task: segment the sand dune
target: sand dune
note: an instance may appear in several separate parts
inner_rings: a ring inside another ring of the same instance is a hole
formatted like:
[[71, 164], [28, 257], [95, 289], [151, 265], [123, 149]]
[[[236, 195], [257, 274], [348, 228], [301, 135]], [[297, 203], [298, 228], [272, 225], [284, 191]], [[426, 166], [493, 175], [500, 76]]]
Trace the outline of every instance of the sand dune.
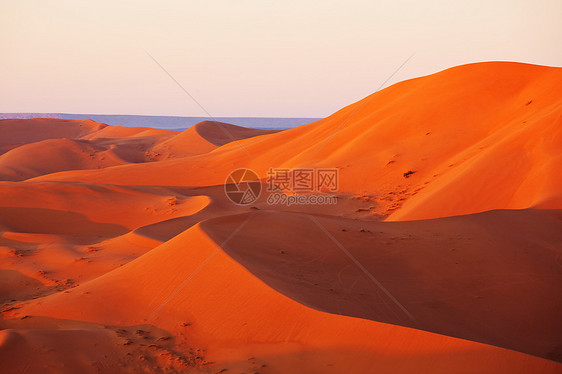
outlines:
[[[278, 133], [227, 144], [209, 154], [183, 159], [166, 161], [165, 166], [152, 164], [123, 166], [90, 173], [77, 171], [53, 174], [40, 179], [101, 182], [138, 185], [155, 183], [153, 175], [158, 175], [156, 183], [164, 185], [179, 184], [197, 186], [221, 184], [234, 167], [249, 167], [265, 178], [269, 167], [337, 167], [340, 171], [340, 191], [353, 194], [367, 194], [382, 203], [373, 213], [395, 220], [420, 219], [474, 213], [492, 209], [517, 209], [533, 207], [560, 208], [562, 180], [556, 171], [560, 166], [562, 100], [559, 88], [562, 84], [562, 69], [514, 63], [495, 62], [459, 66], [436, 74], [399, 83], [347, 107], [327, 118], [314, 123]], [[398, 192], [403, 193], [398, 202], [392, 195]], [[414, 172], [407, 179], [403, 175], [409, 171]], [[389, 199], [395, 200], [393, 204], [384, 204]]]
[[[71, 290], [67, 293], [58, 293], [26, 305], [9, 316], [35, 315], [73, 320], [77, 319], [104, 325], [151, 325], [177, 336], [176, 344], [200, 348], [217, 355], [230, 354], [235, 363], [224, 363], [217, 369], [244, 366], [249, 369], [248, 357], [275, 368], [283, 358], [277, 355], [285, 350], [289, 356], [296, 347], [304, 362], [308, 359], [306, 351], [310, 350], [314, 359], [333, 364], [324, 368], [325, 372], [339, 372], [352, 361], [350, 372], [362, 372], [366, 366], [381, 372], [407, 371], [415, 368], [437, 372], [450, 372], [461, 365], [467, 372], [497, 371], [522, 372], [531, 368], [546, 372], [557, 369], [559, 365], [522, 354], [485, 345], [385, 324], [315, 311], [275, 292], [218, 248], [216, 243], [197, 225], [128, 264]], [[241, 343], [260, 346], [249, 351], [244, 346], [235, 349]], [[204, 268], [198, 267], [209, 256], [215, 254]], [[276, 356], [268, 357], [268, 350], [276, 352]], [[166, 351], [161, 348], [154, 348], [157, 354]], [[216, 356], [210, 354], [205, 360], [214, 360]], [[404, 356], [410, 358], [408, 365], [403, 362]], [[149, 344], [156, 336], [151, 331]], [[241, 217], [234, 215], [235, 222]]]
[[17, 146], [48, 139], [69, 138], [78, 138], [103, 129], [107, 125], [94, 122], [90, 120], [75, 121], [71, 120], [55, 119], [39, 119], [22, 120], [18, 119], [8, 119], [0, 120], [0, 145], [5, 146]]
[[[562, 302], [559, 292], [562, 286], [562, 192], [561, 163], [562, 69], [522, 64], [496, 62], [465, 65], [390, 86], [315, 123], [279, 132], [249, 129], [206, 120], [183, 132], [110, 126], [89, 121], [41, 120], [0, 120], [0, 371], [8, 373], [190, 372], [200, 373], [562, 373]], [[264, 178], [269, 167], [338, 167], [340, 180], [337, 205], [271, 206], [265, 193], [250, 206], [238, 206], [227, 200], [223, 185], [231, 170], [248, 166]]]
[[216, 121], [203, 121], [178, 134], [171, 138], [156, 145], [152, 150], [156, 153], [163, 159], [190, 156], [207, 153], [225, 144], [256, 136], [275, 133], [275, 130], [263, 130], [246, 128]]
[[80, 137], [82, 139], [88, 140], [105, 139], [114, 139], [123, 140], [123, 138], [135, 138], [151, 136], [159, 136], [163, 137], [175, 135], [179, 132], [175, 131], [155, 129], [143, 127], [135, 127], [113, 126], [107, 126], [97, 131]]
[[[562, 302], [547, 295], [554, 295], [562, 286], [562, 273], [556, 261], [562, 257], [562, 234], [558, 230], [562, 216], [560, 211], [495, 211], [472, 215], [417, 222], [380, 223], [328, 217], [318, 217], [302, 214], [258, 211], [253, 219], [222, 248], [235, 260], [273, 288], [295, 300], [319, 310], [406, 326], [509, 348], [551, 359], [559, 357], [562, 326], [559, 316], [562, 312]], [[219, 245], [244, 221], [244, 216], [218, 218], [203, 222], [202, 227]], [[338, 242], [368, 269], [398, 303], [378, 287], [338, 246]], [[327, 229], [337, 242], [333, 240], [322, 231]]]
[[[108, 185], [53, 183], [27, 183], [23, 185], [16, 183], [0, 183], [0, 202], [3, 209], [9, 209], [22, 215], [20, 232], [36, 232], [53, 230], [56, 226], [74, 235], [80, 235], [76, 230], [80, 230], [86, 234], [97, 235], [96, 230], [90, 231], [75, 225], [61, 225], [51, 217], [35, 216], [31, 214], [27, 215], [25, 210], [41, 209], [66, 214], [70, 213], [82, 216], [86, 220], [111, 224], [117, 224], [131, 230], [166, 219], [192, 214], [204, 208], [209, 202], [209, 197], [203, 196], [182, 195], [180, 191], [161, 187], [152, 188], [146, 187], [124, 187]], [[0, 221], [8, 227], [16, 222], [13, 214], [8, 214], [5, 219]], [[35, 222], [39, 224], [37, 228], [30, 227]]]
[[65, 138], [61, 139], [52, 139], [28, 144], [15, 148], [0, 156], [0, 180], [15, 181], [25, 180], [34, 177], [61, 171], [70, 170], [93, 169], [102, 168], [110, 166], [121, 165], [126, 163], [111, 151], [82, 142]]
[[120, 158], [128, 163], [138, 163], [155, 161], [159, 158], [159, 154], [151, 149], [160, 143], [178, 134], [176, 131], [160, 130], [140, 127], [136, 128], [132, 128], [119, 126], [108, 126], [99, 131], [80, 138], [88, 141], [97, 146], [102, 147], [110, 151]]
[[87, 120], [78, 121], [51, 119], [34, 119], [30, 120], [0, 120], [0, 180], [19, 181], [42, 175], [68, 170], [96, 169], [129, 163], [153, 161], [153, 156], [149, 149], [159, 141], [176, 134], [177, 132], [142, 128], [113, 127]]
[[[273, 130], [265, 130], [251, 129], [220, 122], [206, 121], [197, 124], [182, 132], [144, 128], [134, 128], [99, 124], [89, 120], [79, 121], [43, 119], [31, 120], [3, 120], [0, 124], [0, 133], [3, 137], [3, 141], [0, 145], [0, 180], [19, 181], [63, 171], [100, 169], [113, 166], [157, 161], [161, 160], [181, 158], [209, 152], [229, 142], [277, 132]], [[26, 131], [35, 134], [25, 139]]]

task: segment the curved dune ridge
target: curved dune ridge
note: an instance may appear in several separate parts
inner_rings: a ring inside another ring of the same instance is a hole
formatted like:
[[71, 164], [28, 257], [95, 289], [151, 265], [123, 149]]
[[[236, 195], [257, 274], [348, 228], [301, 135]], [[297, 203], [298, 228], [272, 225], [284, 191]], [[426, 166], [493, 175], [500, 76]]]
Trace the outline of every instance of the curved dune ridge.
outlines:
[[[249, 167], [265, 178], [269, 167], [338, 167], [341, 192], [369, 194], [382, 205], [372, 213], [387, 216], [392, 220], [422, 219], [472, 213], [501, 208], [517, 209], [538, 206], [549, 208], [561, 208], [562, 177], [559, 172], [561, 160], [559, 150], [562, 145], [562, 99], [560, 93], [562, 69], [505, 62], [460, 65], [436, 74], [399, 83], [347, 107], [327, 118], [318, 122], [270, 135], [232, 142], [198, 157], [168, 161], [165, 168], [155, 164], [133, 165], [105, 169], [95, 173], [67, 172], [50, 175], [40, 179], [129, 184], [180, 184], [193, 186], [220, 185], [234, 167]], [[402, 200], [390, 205], [383, 203], [399, 191], [403, 191]], [[403, 173], [415, 172], [407, 179]]]
[[17, 146], [48, 139], [65, 138], [78, 138], [102, 130], [107, 125], [88, 120], [76, 121], [72, 120], [52, 119], [38, 119], [27, 120], [11, 119], [0, 120], [0, 145], [5, 146]]
[[[157, 161], [164, 159], [175, 159], [209, 152], [230, 141], [234, 141], [276, 132], [272, 130], [251, 129], [220, 122], [206, 121], [197, 124], [182, 132], [144, 128], [133, 128], [100, 124], [88, 120], [78, 121], [51, 119], [34, 119], [30, 120], [0, 120], [0, 149], [4, 154], [0, 153], [0, 181], [21, 181], [35, 177], [64, 171], [100, 169], [113, 166]], [[25, 132], [33, 134], [26, 138]]]
[[0, 156], [0, 180], [19, 181], [42, 175], [60, 171], [86, 169], [93, 169], [124, 164], [125, 162], [118, 157], [115, 153], [94, 145], [66, 138], [45, 140], [24, 145], [11, 150]]
[[197, 124], [169, 139], [155, 146], [152, 150], [165, 158], [169, 158], [190, 156], [209, 152], [225, 144], [256, 136], [275, 133], [275, 130], [268, 130], [252, 129], [215, 121], [204, 121]]
[[[0, 120], [0, 371], [10, 373], [76, 372], [278, 373], [562, 373], [562, 298], [562, 192], [561, 161], [562, 69], [504, 62], [465, 65], [393, 85], [312, 124], [277, 132], [204, 121], [182, 132], [110, 126], [89, 121], [37, 120]], [[326, 167], [339, 169], [338, 205], [270, 205], [265, 192], [248, 207], [230, 203], [222, 186], [229, 172], [242, 167], [250, 168], [265, 180], [269, 168]]]

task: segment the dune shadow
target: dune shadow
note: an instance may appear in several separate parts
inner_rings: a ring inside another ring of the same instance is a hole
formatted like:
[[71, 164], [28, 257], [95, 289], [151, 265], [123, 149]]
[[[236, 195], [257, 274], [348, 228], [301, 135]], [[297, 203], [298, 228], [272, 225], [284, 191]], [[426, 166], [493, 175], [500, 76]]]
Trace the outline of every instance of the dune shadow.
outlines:
[[197, 216], [183, 216], [169, 219], [144, 226], [134, 230], [134, 233], [148, 238], [158, 240], [163, 242], [167, 241], [183, 232], [199, 222], [201, 219]]
[[231, 142], [245, 139], [262, 135], [272, 134], [281, 131], [277, 130], [257, 129], [244, 127], [222, 122], [214, 121], [203, 121], [193, 126], [193, 128], [202, 138], [216, 146], [221, 146]]
[[36, 279], [25, 275], [16, 270], [6, 269], [0, 269], [0, 304], [10, 301], [21, 300], [25, 300], [44, 292], [52, 288], [43, 285], [43, 283]]
[[126, 227], [117, 224], [94, 222], [88, 219], [85, 215], [75, 212], [42, 208], [12, 207], [0, 207], [0, 225], [4, 226], [11, 231], [23, 233], [51, 234], [55, 235], [113, 237], [125, 234], [129, 231]]
[[256, 352], [246, 360], [223, 362], [216, 365], [217, 372], [265, 373], [271, 371], [283, 373], [455, 373], [459, 372], [474, 373], [491, 373], [498, 372], [500, 367], [511, 368], [512, 373], [518, 372], [523, 373], [532, 368], [532, 372], [556, 372], [560, 369], [557, 363], [528, 355], [502, 349], [492, 350], [485, 346], [466, 347], [462, 349], [444, 346], [426, 347], [416, 351], [412, 349], [401, 349], [390, 341], [387, 347], [381, 347], [372, 350], [344, 347], [300, 348], [277, 353], [255, 354], [264, 349], [257, 347]]
[[[201, 227], [226, 254], [274, 290], [304, 305], [321, 311], [409, 327], [511, 349], [557, 361], [561, 359], [559, 344], [562, 334], [560, 318], [562, 304], [557, 296], [562, 275], [555, 259], [562, 256], [562, 246], [555, 250], [549, 243], [560, 243], [559, 212], [527, 211], [493, 211], [471, 215], [411, 222], [368, 222], [327, 217], [318, 217], [329, 236], [305, 214], [258, 211], [240, 230], [236, 231], [248, 215], [215, 218], [201, 223]], [[377, 281], [372, 279], [346, 255], [347, 250]], [[416, 320], [409, 319], [400, 306], [407, 310]]]

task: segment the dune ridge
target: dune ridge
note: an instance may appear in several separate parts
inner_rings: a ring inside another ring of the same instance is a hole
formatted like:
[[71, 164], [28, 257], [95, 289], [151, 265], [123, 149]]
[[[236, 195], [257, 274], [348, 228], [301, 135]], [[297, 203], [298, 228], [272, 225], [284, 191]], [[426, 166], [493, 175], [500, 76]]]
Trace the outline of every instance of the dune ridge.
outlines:
[[[51, 174], [38, 180], [61, 180], [140, 185], [149, 184], [202, 186], [222, 184], [231, 170], [237, 167], [249, 167], [264, 179], [270, 167], [337, 167], [340, 175], [340, 191], [349, 194], [369, 194], [380, 206], [372, 213], [394, 220], [423, 219], [474, 213], [495, 209], [519, 209], [537, 206], [555, 209], [560, 208], [562, 181], [559, 172], [561, 159], [558, 151], [561, 147], [562, 101], [559, 88], [562, 84], [562, 69], [507, 62], [491, 62], [459, 66], [428, 76], [399, 83], [347, 107], [320, 121], [278, 133], [229, 143], [209, 153], [187, 158], [166, 161], [163, 165], [125, 165], [94, 172], [75, 171]], [[398, 199], [390, 195], [402, 192]], [[414, 172], [407, 178], [403, 177], [407, 172]], [[159, 175], [155, 182], [151, 175]]]
[[[62, 171], [101, 169], [114, 166], [181, 158], [209, 152], [229, 142], [277, 132], [278, 131], [253, 129], [212, 121], [203, 121], [182, 132], [135, 127], [109, 126], [88, 120], [78, 121], [51, 119], [32, 119], [28, 120], [0, 120], [0, 152], [0, 181], [21, 181]], [[32, 137], [24, 138], [27, 132], [33, 133]]]
[[252, 129], [215, 121], [203, 121], [195, 125], [167, 140], [162, 142], [154, 147], [152, 151], [159, 154], [161, 158], [173, 158], [197, 155], [210, 152], [219, 147], [228, 143], [262, 135], [276, 133], [276, 130], [270, 130]]
[[[562, 190], [561, 163], [562, 69], [506, 62], [461, 65], [435, 74], [397, 83], [314, 123], [278, 132], [205, 121], [182, 132], [103, 125], [92, 121], [41, 120], [0, 120], [0, 371], [8, 373], [80, 372], [261, 373], [476, 373], [562, 373], [562, 301], [558, 293], [562, 286]], [[223, 189], [228, 173], [244, 166], [257, 172], [265, 185], [268, 168], [337, 167], [340, 181], [336, 205], [270, 205], [265, 193], [247, 207], [230, 202]]]

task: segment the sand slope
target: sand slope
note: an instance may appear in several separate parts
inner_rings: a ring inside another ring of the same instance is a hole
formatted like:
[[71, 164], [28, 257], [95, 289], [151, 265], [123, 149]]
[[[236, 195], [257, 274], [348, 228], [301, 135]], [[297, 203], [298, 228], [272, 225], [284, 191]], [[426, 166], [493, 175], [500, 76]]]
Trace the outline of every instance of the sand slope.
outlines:
[[156, 153], [163, 159], [190, 156], [209, 152], [225, 144], [256, 136], [275, 133], [275, 130], [263, 130], [246, 128], [226, 123], [214, 121], [203, 121], [178, 134], [171, 138], [156, 145], [152, 150]]
[[5, 146], [17, 146], [48, 139], [67, 138], [78, 138], [103, 129], [107, 125], [88, 120], [79, 121], [58, 119], [31, 119], [27, 120], [13, 119], [0, 120], [0, 145]]
[[[562, 286], [562, 270], [560, 266], [562, 255], [561, 211], [495, 211], [472, 215], [414, 222], [380, 223], [302, 214], [258, 211], [242, 230], [223, 247], [228, 254], [271, 287], [295, 300], [319, 310], [411, 327], [509, 348], [551, 359], [559, 359], [562, 354], [559, 343], [562, 339], [562, 324], [558, 316], [562, 313], [562, 301], [554, 296]], [[246, 217], [224, 217], [201, 223], [202, 227], [218, 243], [222, 243]], [[373, 281], [345, 254], [347, 250], [378, 282]]]
[[[89, 120], [80, 121], [40, 119], [30, 120], [3, 120], [0, 124], [0, 135], [4, 137], [0, 143], [0, 180], [19, 181], [53, 173], [70, 170], [86, 170], [107, 168], [113, 166], [157, 161], [161, 160], [181, 158], [209, 152], [229, 142], [277, 132], [273, 130], [265, 130], [251, 129], [220, 122], [206, 121], [197, 124], [182, 132], [144, 128], [132, 128], [99, 124]], [[26, 138], [25, 133], [34, 134]]]
[[[314, 123], [276, 133], [205, 121], [183, 132], [109, 126], [90, 121], [32, 120], [0, 121], [0, 267], [0, 371], [8, 373], [137, 373], [141, 372], [220, 373], [562, 373], [561, 324], [562, 250], [561, 161], [562, 69], [512, 63], [469, 64], [391, 86]], [[337, 205], [271, 206], [265, 193], [250, 206], [236, 206], [226, 198], [223, 185], [231, 170], [248, 166], [264, 177], [270, 167], [338, 167], [340, 178]]]
[[[177, 184], [196, 186], [221, 184], [235, 167], [250, 167], [265, 178], [269, 167], [337, 167], [340, 171], [340, 190], [347, 193], [368, 194], [380, 204], [373, 214], [388, 216], [393, 220], [419, 219], [472, 213], [501, 208], [515, 209], [533, 207], [560, 208], [562, 183], [559, 172], [560, 163], [562, 100], [562, 69], [505, 62], [494, 62], [459, 66], [436, 74], [399, 83], [347, 107], [327, 118], [314, 123], [278, 133], [227, 144], [209, 154], [178, 160], [167, 161], [165, 165], [128, 165], [91, 173], [67, 172], [48, 176], [49, 180], [69, 180], [140, 185], [155, 183], [153, 175], [158, 175], [157, 183], [164, 185]], [[407, 178], [403, 174], [410, 171], [415, 172]]]
[[[281, 373], [287, 359], [304, 365], [291, 368], [293, 372], [307, 372], [322, 362], [326, 365], [323, 372], [363, 372], [366, 368], [379, 372], [408, 372], [415, 368], [422, 371], [447, 372], [461, 368], [467, 372], [524, 372], [531, 369], [540, 372], [556, 372], [560, 367], [556, 364], [526, 355], [489, 346], [380, 323], [319, 312], [301, 305], [275, 292], [227, 255], [206, 235], [201, 226], [197, 225], [128, 264], [71, 290], [67, 293], [59, 293], [26, 305], [10, 316], [26, 314], [60, 318], [67, 320], [80, 320], [107, 325], [152, 325], [175, 335], [177, 344], [206, 350], [205, 360], [221, 359], [221, 365], [216, 369], [251, 369], [251, 361], [259, 362]], [[223, 224], [215, 226], [211, 220], [206, 224], [224, 231]], [[233, 216], [233, 220], [238, 224], [247, 217]], [[296, 352], [300, 358], [288, 358]], [[162, 352], [161, 348], [155, 348], [156, 353]], [[223, 362], [227, 356], [231, 362]]]
[[125, 164], [126, 162], [117, 157], [115, 153], [99, 147], [86, 143], [74, 140], [65, 138], [61, 139], [52, 139], [28, 144], [15, 148], [0, 156], [0, 180], [17, 181], [24, 180], [38, 176], [66, 170], [94, 169]]

